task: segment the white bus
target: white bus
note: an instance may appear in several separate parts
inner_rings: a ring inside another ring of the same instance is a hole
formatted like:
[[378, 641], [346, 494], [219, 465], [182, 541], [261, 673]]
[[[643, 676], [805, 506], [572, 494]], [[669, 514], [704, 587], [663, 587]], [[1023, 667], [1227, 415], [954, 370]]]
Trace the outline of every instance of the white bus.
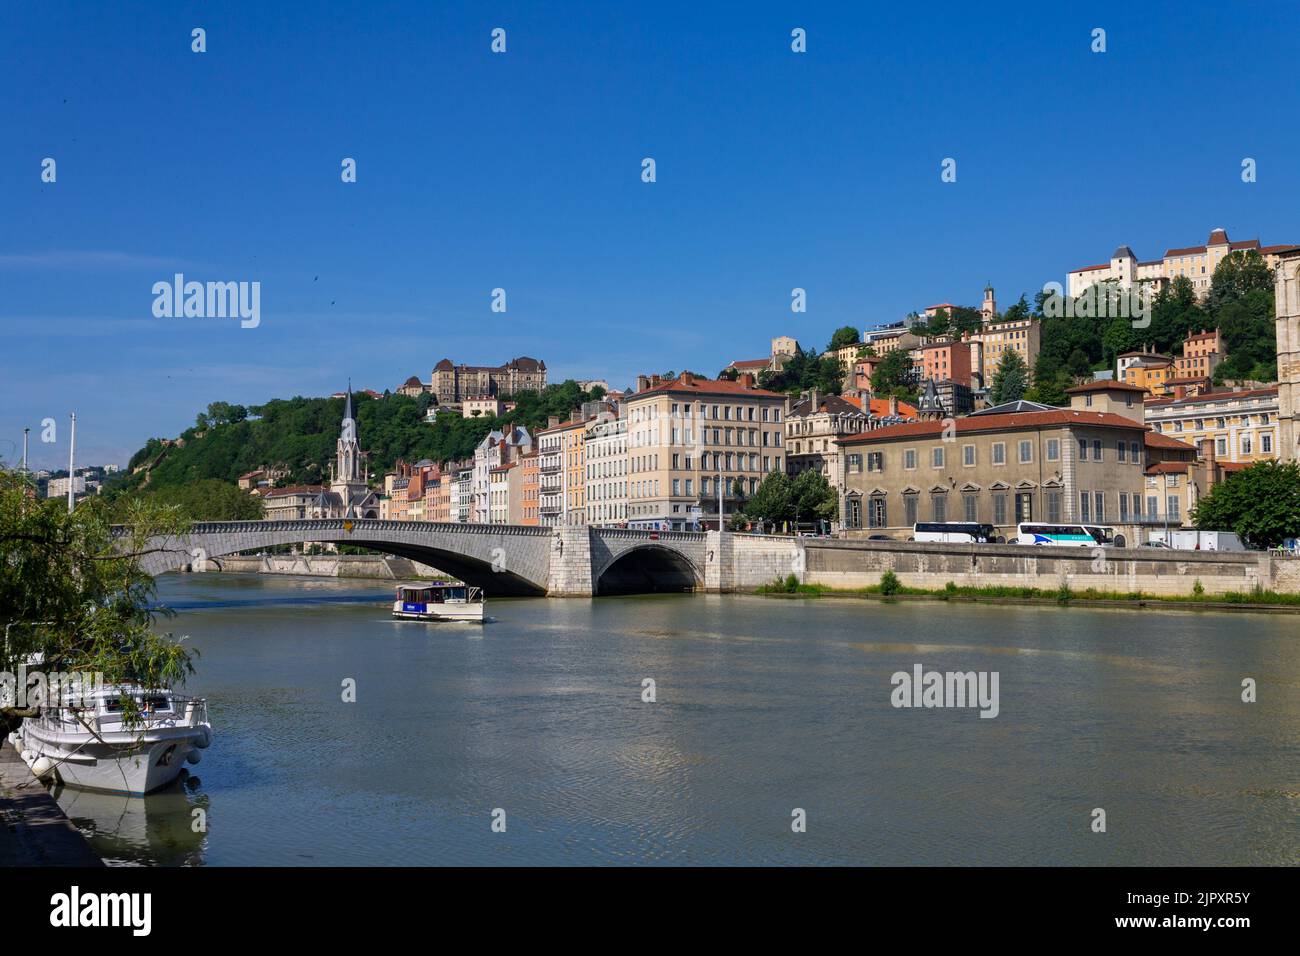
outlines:
[[962, 522], [915, 523], [911, 540], [918, 542], [973, 543], [986, 543], [993, 540], [995, 528], [991, 525]]
[[1123, 547], [1127, 544], [1123, 535], [1116, 535], [1114, 528], [1109, 526], [1035, 523], [1020, 523], [1017, 527], [1017, 544], [1034, 545], [1089, 547], [1106, 546]]

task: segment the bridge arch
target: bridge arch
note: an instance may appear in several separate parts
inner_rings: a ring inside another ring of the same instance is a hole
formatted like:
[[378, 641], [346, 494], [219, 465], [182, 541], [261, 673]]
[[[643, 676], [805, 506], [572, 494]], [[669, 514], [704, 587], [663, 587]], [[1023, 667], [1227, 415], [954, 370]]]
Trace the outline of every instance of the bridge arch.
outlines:
[[186, 536], [152, 540], [141, 566], [154, 576], [189, 565], [196, 558], [212, 559], [231, 554], [290, 544], [325, 543], [354, 546], [426, 563], [483, 589], [488, 595], [505, 596], [546, 594], [548, 583], [551, 529], [515, 526], [470, 525], [361, 519], [322, 519], [293, 521], [197, 522]]
[[691, 591], [704, 589], [704, 576], [702, 570], [683, 551], [671, 546], [654, 542], [647, 542], [622, 549], [607, 560], [602, 567], [593, 571], [592, 584], [595, 595]]

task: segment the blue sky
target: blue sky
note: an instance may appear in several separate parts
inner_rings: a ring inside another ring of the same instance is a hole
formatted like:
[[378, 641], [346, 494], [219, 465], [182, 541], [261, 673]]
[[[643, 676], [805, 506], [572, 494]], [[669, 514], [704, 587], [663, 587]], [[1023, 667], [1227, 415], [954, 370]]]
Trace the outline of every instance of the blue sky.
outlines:
[[[1003, 306], [1126, 242], [1143, 258], [1204, 240], [1212, 226], [1267, 243], [1300, 242], [1293, 48], [1300, 12], [1281, 4], [1016, 5], [724, 3], [437, 3], [198, 3], [22, 3], [0, 9], [0, 354], [4, 354], [0, 457], [13, 462], [23, 427], [58, 419], [58, 443], [32, 446], [34, 467], [66, 463], [66, 413], [77, 410], [79, 462], [123, 461], [151, 435], [175, 436], [210, 402], [327, 394], [347, 383], [384, 390], [443, 359], [493, 365], [522, 353], [545, 359], [555, 379], [601, 377], [623, 386], [639, 372], [689, 367], [711, 375], [732, 359], [765, 355], [771, 335], [788, 334], [820, 349], [838, 325], [875, 326], [937, 301], [975, 304], [991, 279]], [[152, 284], [180, 272], [188, 279], [261, 282], [261, 326], [247, 330], [231, 319], [154, 318]], [[807, 29], [808, 53], [790, 52], [790, 29]], [[808, 312], [790, 313], [791, 288], [807, 289]], [[340, 182], [342, 158], [357, 159], [358, 183]], [[1258, 183], [1241, 183], [1242, 158], [1258, 160]], [[507, 30], [507, 53], [489, 52], [492, 28]], [[207, 53], [190, 52], [192, 28], [207, 29]], [[1092, 28], [1107, 29], [1107, 53], [1090, 52]], [[57, 159], [57, 183], [41, 183], [42, 158]], [[957, 159], [957, 183], [939, 181], [944, 157]], [[641, 183], [641, 159], [655, 158], [658, 182]], [[489, 311], [494, 287], [507, 290], [508, 312]]]

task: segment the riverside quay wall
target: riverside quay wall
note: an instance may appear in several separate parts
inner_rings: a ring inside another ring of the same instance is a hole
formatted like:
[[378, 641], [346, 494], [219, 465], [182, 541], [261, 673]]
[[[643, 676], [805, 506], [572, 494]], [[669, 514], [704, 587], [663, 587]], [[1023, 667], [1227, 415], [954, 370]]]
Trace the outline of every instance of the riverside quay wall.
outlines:
[[[1300, 560], [1256, 552], [1189, 551], [1147, 548], [1065, 548], [1041, 546], [871, 542], [801, 539], [803, 569], [790, 568], [803, 583], [850, 589], [879, 583], [884, 572], [893, 571], [903, 585], [931, 589], [943, 588], [950, 580], [959, 586], [984, 587], [1007, 586], [1054, 590], [1066, 584], [1070, 589], [1158, 595], [1190, 595], [1198, 580], [1207, 595], [1260, 588], [1286, 593], [1300, 593]], [[774, 575], [742, 575], [736, 582], [741, 589], [772, 582]]]

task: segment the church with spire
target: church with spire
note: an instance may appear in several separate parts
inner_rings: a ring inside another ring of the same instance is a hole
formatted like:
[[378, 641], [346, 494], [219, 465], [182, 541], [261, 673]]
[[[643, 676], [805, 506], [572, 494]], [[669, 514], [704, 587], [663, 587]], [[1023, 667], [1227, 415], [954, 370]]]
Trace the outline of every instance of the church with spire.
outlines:
[[368, 464], [363, 464], [364, 455], [361, 451], [357, 439], [357, 428], [354, 416], [351, 387], [349, 382], [339, 436], [336, 446], [336, 456], [331, 465], [331, 473], [328, 487], [322, 487], [312, 509], [312, 517], [327, 518], [379, 518], [379, 496], [368, 487]]

